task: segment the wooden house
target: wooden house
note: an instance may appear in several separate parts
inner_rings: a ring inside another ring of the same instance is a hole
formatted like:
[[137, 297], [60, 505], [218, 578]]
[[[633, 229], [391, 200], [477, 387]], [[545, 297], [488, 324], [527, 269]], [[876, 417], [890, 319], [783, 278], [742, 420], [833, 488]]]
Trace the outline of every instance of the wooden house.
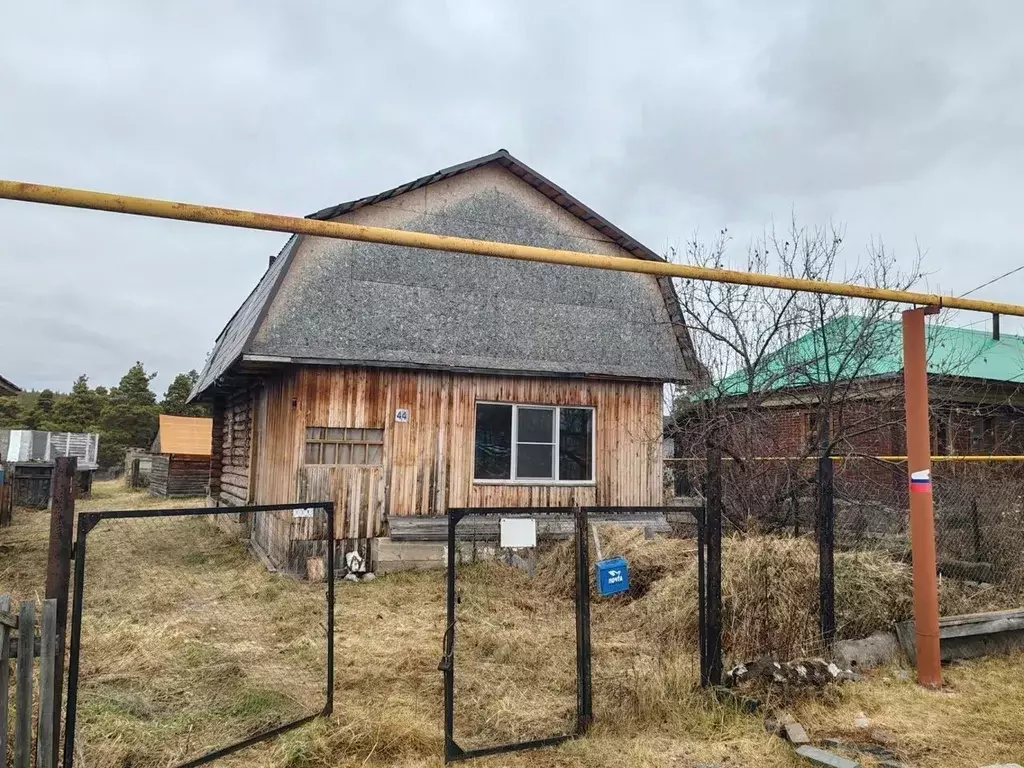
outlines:
[[0, 375], [0, 397], [18, 395], [21, 391], [21, 389], [7, 379]]
[[[698, 366], [673, 286], [668, 278], [294, 235], [219, 336], [192, 395], [212, 403], [214, 439], [210, 491], [217, 503], [232, 505], [334, 500], [339, 507], [334, 538], [372, 558], [371, 541], [388, 533], [388, 521], [405, 516], [443, 516], [450, 507], [607, 505], [644, 507], [663, 504], [662, 421], [664, 382], [693, 382]], [[503, 150], [372, 196], [323, 209], [310, 218], [597, 253], [628, 259], [661, 260], [658, 255]], [[275, 567], [301, 572], [324, 534], [302, 514], [258, 514], [252, 522], [251, 541]]]
[[151, 449], [151, 466], [149, 476], [150, 494], [160, 496], [203, 496], [207, 494], [210, 478], [213, 420], [209, 418], [200, 418], [160, 415], [158, 432]]

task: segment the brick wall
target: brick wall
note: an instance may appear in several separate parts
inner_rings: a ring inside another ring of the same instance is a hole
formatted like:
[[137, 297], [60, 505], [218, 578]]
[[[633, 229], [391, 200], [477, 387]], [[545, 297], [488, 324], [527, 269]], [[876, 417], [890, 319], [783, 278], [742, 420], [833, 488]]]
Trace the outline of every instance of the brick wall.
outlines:
[[[727, 459], [722, 469], [727, 499], [734, 499], [736, 515], [752, 516], [773, 526], [794, 519], [793, 506], [806, 507], [815, 494], [811, 481], [815, 472], [817, 413], [813, 406], [763, 407], [756, 411], [733, 410], [716, 436], [742, 463]], [[905, 510], [907, 490], [906, 465], [902, 462], [882, 462], [869, 457], [906, 455], [903, 401], [888, 399], [849, 401], [830, 415], [834, 455], [851, 456], [836, 463], [836, 498]], [[941, 402], [932, 408], [932, 450], [934, 454], [976, 455], [1024, 455], [1024, 411], [1012, 407]], [[705, 458], [708, 419], [691, 418], [689, 423], [681, 425], [678, 441], [681, 457]], [[704, 462], [674, 464], [680, 472], [687, 473], [687, 486], [702, 487]], [[782, 462], [779, 458], [811, 456], [811, 460]], [[937, 473], [946, 465], [936, 464]]]

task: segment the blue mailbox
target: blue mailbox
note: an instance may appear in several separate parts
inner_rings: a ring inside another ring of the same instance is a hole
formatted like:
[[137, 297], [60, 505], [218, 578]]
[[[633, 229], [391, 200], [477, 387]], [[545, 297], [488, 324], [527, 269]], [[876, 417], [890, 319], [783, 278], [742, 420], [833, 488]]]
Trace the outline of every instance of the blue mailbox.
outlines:
[[628, 591], [630, 586], [628, 563], [624, 558], [618, 557], [601, 561], [596, 564], [596, 571], [598, 590], [600, 595], [605, 597], [610, 596]]

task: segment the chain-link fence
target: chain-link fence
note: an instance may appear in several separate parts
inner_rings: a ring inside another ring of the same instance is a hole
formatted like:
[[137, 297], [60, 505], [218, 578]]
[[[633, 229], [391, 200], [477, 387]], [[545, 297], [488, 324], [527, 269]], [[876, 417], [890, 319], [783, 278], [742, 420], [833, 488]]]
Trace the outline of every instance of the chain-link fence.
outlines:
[[[838, 457], [830, 461], [832, 477], [830, 504], [822, 501], [827, 492], [818, 459], [747, 459], [725, 456], [721, 459], [723, 552], [722, 556], [723, 648], [727, 663], [770, 654], [781, 659], [825, 654], [830, 640], [860, 638], [912, 617], [913, 606], [908, 483], [905, 461], [867, 456]], [[1024, 606], [1024, 460], [942, 457], [932, 468], [941, 613], [948, 616]], [[705, 503], [708, 462], [704, 458], [672, 461], [675, 497], [699, 504]], [[682, 514], [673, 531], [676, 536], [697, 536], [693, 527]], [[822, 540], [822, 527], [828, 520], [830, 509], [834, 544]]]
[[[941, 610], [944, 615], [1013, 608], [1024, 606], [1024, 462], [1013, 458], [978, 460], [974, 457], [943, 457], [931, 465]], [[837, 462], [836, 483], [837, 547], [847, 551], [883, 552], [896, 562], [911, 563], [908, 490], [905, 462], [856, 457]]]
[[[312, 504], [299, 509], [276, 510], [254, 507], [237, 510], [142, 510], [137, 512], [85, 513], [79, 515], [68, 688], [68, 716], [76, 764], [91, 766], [194, 765], [265, 738], [331, 710], [330, 633], [333, 611], [333, 579], [326, 544], [332, 513], [329, 504]], [[243, 539], [248, 515], [271, 516], [277, 525], [311, 525], [322, 532], [320, 583], [273, 575], [247, 548]]]

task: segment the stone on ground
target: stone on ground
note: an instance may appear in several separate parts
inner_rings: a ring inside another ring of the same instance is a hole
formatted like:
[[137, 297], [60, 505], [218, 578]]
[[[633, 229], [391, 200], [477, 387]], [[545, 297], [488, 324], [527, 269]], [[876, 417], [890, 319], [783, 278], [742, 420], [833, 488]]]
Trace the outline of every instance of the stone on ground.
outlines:
[[810, 740], [804, 728], [799, 722], [793, 721], [784, 725], [785, 734], [787, 739], [795, 745], [799, 745], [808, 744]]
[[814, 765], [826, 768], [863, 768], [861, 764], [810, 745], [805, 745], [796, 749], [796, 753], [809, 761]]

